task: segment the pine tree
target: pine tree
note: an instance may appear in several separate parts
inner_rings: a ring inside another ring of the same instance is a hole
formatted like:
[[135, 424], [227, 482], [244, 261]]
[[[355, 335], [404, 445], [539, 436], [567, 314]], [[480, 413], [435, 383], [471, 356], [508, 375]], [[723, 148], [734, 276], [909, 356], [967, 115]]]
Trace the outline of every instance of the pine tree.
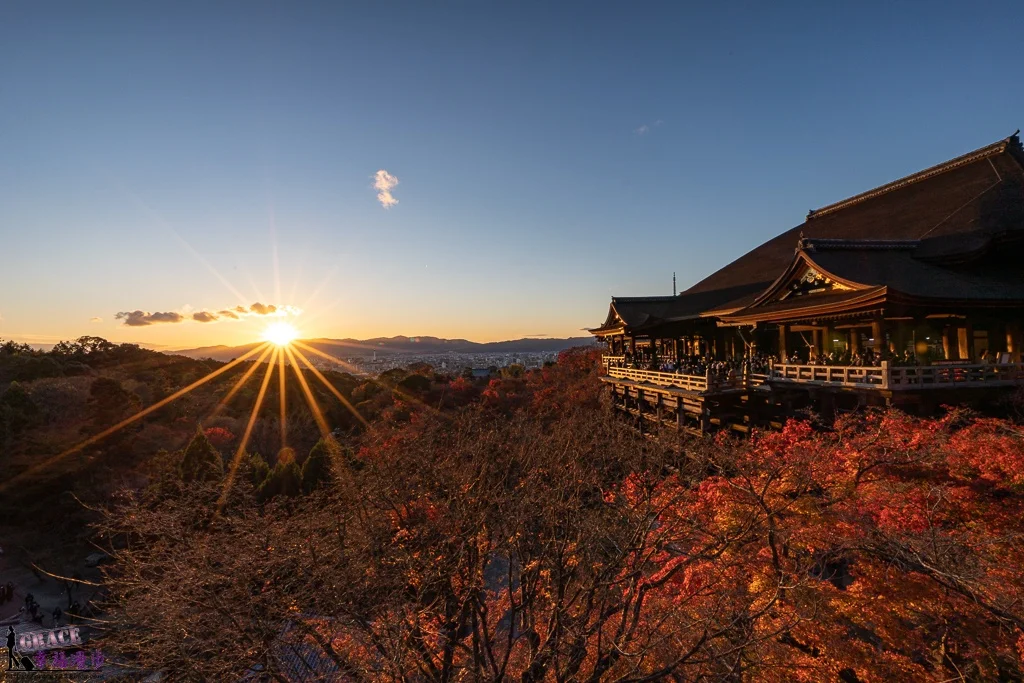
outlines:
[[184, 482], [203, 481], [215, 481], [220, 479], [224, 473], [223, 462], [220, 454], [209, 441], [200, 427], [185, 450], [180, 466], [180, 474]]
[[302, 488], [305, 493], [309, 493], [321, 486], [330, 482], [333, 475], [332, 470], [332, 446], [322, 439], [312, 448], [301, 469]]
[[257, 497], [261, 502], [266, 501], [278, 495], [294, 496], [300, 494], [302, 487], [302, 474], [300, 468], [294, 460], [278, 462], [263, 483], [257, 490]]
[[255, 488], [259, 489], [269, 476], [271, 471], [268, 463], [264, 460], [260, 454], [256, 453], [249, 457], [249, 465], [252, 483]]

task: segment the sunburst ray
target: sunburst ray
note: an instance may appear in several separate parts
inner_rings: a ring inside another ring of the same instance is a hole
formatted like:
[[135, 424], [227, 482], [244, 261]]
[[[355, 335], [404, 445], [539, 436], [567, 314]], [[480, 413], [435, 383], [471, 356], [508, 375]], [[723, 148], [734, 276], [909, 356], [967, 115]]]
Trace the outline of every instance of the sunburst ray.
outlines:
[[280, 433], [281, 449], [283, 450], [287, 445], [287, 418], [286, 381], [284, 357], [283, 353], [278, 353], [279, 377], [279, 387]]
[[273, 350], [274, 347], [267, 343], [266, 348], [263, 353], [242, 376], [218, 404], [207, 419], [211, 419], [219, 414], [248, 381]]
[[[391, 391], [403, 399], [420, 406], [429, 411], [441, 414], [436, 408], [427, 404], [418, 398], [401, 390], [395, 384], [371, 377], [367, 380]], [[347, 368], [351, 366], [343, 361], [299, 341], [294, 341], [293, 345]], [[306, 358], [302, 357], [307, 365], [329, 388], [351, 411], [355, 410], [327, 381], [323, 376]]]
[[[358, 411], [326, 378], [298, 349], [294, 349], [294, 355], [297, 355], [302, 362], [341, 403], [365, 426], [369, 426], [367, 421]], [[317, 350], [300, 342], [294, 342], [293, 346], [299, 347], [316, 352]]]
[[323, 438], [329, 441], [333, 441], [329, 427], [313, 395], [291, 348], [287, 346], [282, 348], [288, 356], [301, 388], [306, 398], [308, 404]]
[[264, 377], [254, 406], [240, 442], [231, 462], [225, 481], [223, 490], [217, 502], [217, 511], [221, 510], [233, 485], [239, 464], [245, 451], [254, 426], [258, 418], [259, 412], [272, 376], [278, 356], [281, 352], [280, 348], [275, 348]]
[[31, 467], [0, 484], [0, 491], [51, 466], [70, 455], [79, 451], [88, 446], [98, 442], [126, 426], [137, 421], [177, 399], [225, 372], [259, 352], [265, 346], [261, 344], [245, 354], [179, 390], [169, 396], [68, 449]]

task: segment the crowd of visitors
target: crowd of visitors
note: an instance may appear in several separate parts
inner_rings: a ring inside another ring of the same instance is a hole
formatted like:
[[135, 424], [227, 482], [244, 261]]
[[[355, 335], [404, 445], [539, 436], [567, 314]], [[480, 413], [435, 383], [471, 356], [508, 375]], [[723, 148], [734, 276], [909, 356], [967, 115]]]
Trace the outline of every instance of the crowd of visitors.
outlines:
[[712, 376], [721, 379], [733, 378], [743, 375], [745, 371], [750, 374], [767, 374], [774, 357], [764, 354], [751, 354], [725, 360], [716, 360], [709, 356], [692, 355], [681, 358], [678, 362], [671, 359], [660, 359], [656, 356], [631, 355], [627, 353], [621, 361], [610, 361], [609, 366], [649, 370], [686, 375], [706, 376], [710, 370]]
[[[705, 376], [710, 370], [713, 377], [724, 378], [743, 375], [745, 369], [748, 374], [768, 374], [772, 364], [781, 362], [777, 356], [760, 353], [749, 354], [724, 360], [716, 360], [709, 356], [686, 356], [677, 361], [660, 357], [656, 354], [644, 353], [631, 354], [627, 353], [621, 357], [607, 360], [609, 366], [690, 375]], [[888, 362], [890, 366], [919, 366], [923, 362], [908, 350], [902, 353], [877, 352], [869, 348], [861, 352], [852, 353], [848, 350], [839, 352], [792, 354], [782, 361], [789, 364], [861, 367], [880, 367], [883, 360]]]
[[879, 353], [868, 347], [863, 353], [852, 353], [848, 350], [839, 353], [833, 352], [825, 354], [811, 354], [809, 359], [805, 361], [795, 354], [787, 361], [796, 364], [861, 367], [880, 367], [883, 361], [888, 361], [890, 365], [920, 365], [915, 355], [908, 350], [903, 353]]

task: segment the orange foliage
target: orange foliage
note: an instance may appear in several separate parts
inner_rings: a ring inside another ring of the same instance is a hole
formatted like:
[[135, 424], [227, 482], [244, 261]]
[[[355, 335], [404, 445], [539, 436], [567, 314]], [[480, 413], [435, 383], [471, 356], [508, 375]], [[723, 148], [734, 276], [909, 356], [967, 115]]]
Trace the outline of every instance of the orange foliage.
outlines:
[[[596, 352], [583, 349], [562, 352], [558, 364], [517, 379], [494, 379], [477, 402], [451, 414], [420, 410], [407, 422], [373, 425], [351, 467], [338, 479], [344, 490], [289, 518], [239, 514], [234, 524], [282, 549], [270, 559], [254, 551], [223, 570], [223, 583], [240, 582], [239, 595], [266, 575], [285, 577], [277, 593], [260, 599], [260, 620], [273, 620], [275, 605], [331, 618], [320, 634], [332, 645], [323, 652], [355, 680], [701, 680], [818, 681], [1020, 679], [1024, 636], [1024, 433], [1012, 423], [950, 411], [942, 419], [917, 419], [895, 411], [843, 416], [828, 432], [796, 420], [744, 442], [727, 437], [686, 441], [680, 454], [638, 437], [600, 410]], [[233, 546], [233, 536], [214, 542], [187, 535], [201, 548]], [[470, 392], [472, 384], [458, 378], [448, 386], [455, 393]], [[177, 630], [149, 623], [146, 630], [176, 637]], [[129, 522], [138, 525], [149, 513], [136, 507]], [[155, 557], [153, 567], [191, 566]], [[158, 536], [165, 518], [155, 519], [147, 534]]]

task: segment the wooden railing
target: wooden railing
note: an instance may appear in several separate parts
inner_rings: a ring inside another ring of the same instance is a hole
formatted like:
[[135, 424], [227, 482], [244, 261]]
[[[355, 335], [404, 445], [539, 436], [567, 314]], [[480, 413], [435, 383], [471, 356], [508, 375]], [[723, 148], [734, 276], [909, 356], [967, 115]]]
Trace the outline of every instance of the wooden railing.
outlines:
[[749, 374], [745, 377], [741, 375], [726, 377], [709, 373], [705, 375], [692, 375], [669, 372], [643, 370], [620, 367], [612, 367], [607, 369], [610, 377], [667, 387], [673, 387], [689, 391], [703, 392], [708, 391], [723, 391], [744, 389], [764, 385], [770, 378], [766, 375]]
[[688, 375], [665, 372], [642, 370], [620, 367], [610, 367], [608, 371], [609, 376], [622, 379], [668, 387], [674, 387], [690, 391], [706, 391], [708, 387], [707, 376]]
[[798, 382], [796, 383], [861, 387], [870, 386], [882, 388], [887, 385], [886, 366], [878, 367], [810, 365], [780, 364], [774, 364], [770, 370], [769, 381]]
[[890, 367], [888, 387], [892, 389], [911, 389], [932, 387], [989, 386], [995, 384], [1003, 384], [1024, 383], [1024, 364], [940, 365], [913, 367]]
[[870, 387], [895, 390], [973, 386], [987, 386], [1024, 383], [1024, 364], [931, 365], [924, 366], [892, 367], [885, 361], [878, 367], [773, 364], [769, 381], [854, 387], [859, 388]]
[[625, 356], [623, 355], [617, 356], [609, 355], [605, 355], [601, 358], [606, 369], [610, 367], [624, 364], [625, 360]]
[[760, 374], [752, 373], [747, 375], [747, 385], [750, 387], [757, 387], [765, 385], [771, 377], [767, 374]]
[[1024, 384], [1024, 363], [1009, 364], [946, 365], [892, 367], [884, 360], [879, 367], [782, 364], [772, 364], [768, 374], [742, 374], [729, 378], [712, 375], [693, 375], [637, 369], [605, 364], [610, 377], [654, 385], [699, 392], [755, 388], [771, 383], [786, 383], [896, 390], [1003, 385], [1017, 383]]

